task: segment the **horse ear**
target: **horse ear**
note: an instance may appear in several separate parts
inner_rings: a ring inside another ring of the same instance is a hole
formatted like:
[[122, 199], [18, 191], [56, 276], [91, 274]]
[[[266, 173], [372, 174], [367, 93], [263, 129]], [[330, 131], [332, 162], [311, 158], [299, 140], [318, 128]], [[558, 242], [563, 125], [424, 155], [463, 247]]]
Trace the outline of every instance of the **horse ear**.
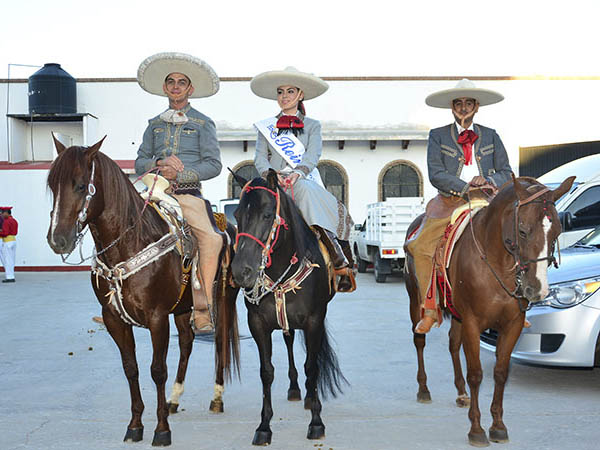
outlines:
[[522, 199], [527, 198], [529, 194], [527, 193], [526, 189], [525, 189], [514, 175], [514, 174], [515, 173], [511, 174], [515, 191], [516, 194], [518, 199]]
[[239, 186], [243, 188], [248, 182], [249, 181], [232, 171], [232, 169], [228, 167], [227, 169], [230, 171], [234, 179], [238, 184]]
[[558, 188], [552, 191], [552, 197], [553, 201], [557, 200], [563, 195], [570, 190], [574, 181], [576, 177], [575, 176], [571, 176], [564, 180]]
[[58, 154], [60, 155], [66, 148], [56, 137], [54, 133], [52, 131], [52, 137]]
[[269, 169], [267, 176], [267, 184], [270, 189], [274, 191], [276, 191], [278, 187], [278, 180], [277, 173], [274, 169]]
[[90, 147], [89, 146], [86, 150], [86, 154], [90, 162], [94, 159], [95, 159], [96, 155], [100, 148], [104, 140], [107, 136], [105, 135], [102, 139]]

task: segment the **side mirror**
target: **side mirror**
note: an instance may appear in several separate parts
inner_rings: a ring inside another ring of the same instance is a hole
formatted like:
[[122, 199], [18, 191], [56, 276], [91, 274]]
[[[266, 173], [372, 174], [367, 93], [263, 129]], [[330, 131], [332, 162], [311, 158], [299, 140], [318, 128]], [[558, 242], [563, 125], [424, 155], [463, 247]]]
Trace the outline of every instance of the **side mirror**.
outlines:
[[564, 232], [572, 230], [573, 226], [573, 217], [571, 213], [566, 211], [563, 211], [558, 213], [559, 219], [562, 227], [562, 231]]
[[362, 231], [362, 224], [355, 224], [354, 227], [355, 231]]

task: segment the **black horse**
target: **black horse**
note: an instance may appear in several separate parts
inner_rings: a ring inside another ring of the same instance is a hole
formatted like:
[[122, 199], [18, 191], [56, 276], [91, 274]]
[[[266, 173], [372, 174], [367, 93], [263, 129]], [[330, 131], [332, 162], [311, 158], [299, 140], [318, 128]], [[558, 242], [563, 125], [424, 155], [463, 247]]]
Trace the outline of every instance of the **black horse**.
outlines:
[[[256, 178], [249, 183], [237, 175], [236, 181], [243, 186], [240, 202], [235, 214], [238, 226], [237, 246], [231, 267], [234, 281], [244, 289], [250, 331], [259, 349], [263, 395], [262, 419], [253, 439], [253, 445], [270, 445], [272, 434], [270, 423], [273, 414], [271, 400], [271, 387], [274, 377], [274, 369], [271, 362], [272, 346], [271, 335], [274, 329], [283, 329], [284, 333], [299, 329], [304, 332], [307, 353], [305, 365], [306, 385], [305, 409], [311, 409], [312, 418], [308, 428], [307, 439], [319, 439], [325, 436], [325, 427], [320, 416], [321, 408], [319, 393], [324, 397], [330, 392], [334, 397], [341, 391], [341, 385], [347, 382], [340, 370], [335, 352], [331, 346], [324, 323], [328, 304], [335, 294], [328, 271], [328, 264], [321, 252], [317, 236], [305, 222], [293, 201], [278, 185], [276, 173], [271, 170], [266, 178]], [[293, 334], [285, 340], [289, 347]]]

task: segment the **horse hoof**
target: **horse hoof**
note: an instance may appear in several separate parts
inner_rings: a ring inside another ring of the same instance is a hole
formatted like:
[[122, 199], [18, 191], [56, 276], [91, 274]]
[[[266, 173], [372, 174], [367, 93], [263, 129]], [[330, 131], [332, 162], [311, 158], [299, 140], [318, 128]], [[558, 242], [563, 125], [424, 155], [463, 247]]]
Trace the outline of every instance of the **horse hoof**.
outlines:
[[155, 431], [152, 446], [167, 446], [171, 445], [171, 432], [170, 430], [168, 431], [163, 431], [159, 432]]
[[422, 403], [431, 403], [432, 401], [431, 396], [429, 392], [418, 392], [417, 395], [417, 402]]
[[302, 399], [300, 390], [294, 390], [290, 389], [289, 391], [288, 389], [288, 393], [287, 397], [288, 401], [301, 401]]
[[172, 415], [170, 414], [175, 414], [178, 412], [178, 408], [179, 404], [177, 403], [173, 403], [169, 402], [167, 403], [169, 414]]
[[307, 410], [311, 410], [312, 408], [312, 399], [308, 397], [305, 397], [304, 404], [304, 409]]
[[270, 431], [263, 431], [257, 430], [255, 433], [254, 438], [252, 444], [258, 446], [264, 446], [269, 445], [271, 444], [272, 432]]
[[308, 429], [307, 438], [308, 439], [320, 439], [324, 437], [325, 435], [325, 426], [323, 425], [309, 425]]
[[224, 412], [224, 408], [223, 401], [217, 400], [211, 400], [209, 408], [210, 411], [214, 413], [222, 413]]
[[484, 431], [481, 433], [470, 433], [468, 434], [469, 444], [476, 447], [486, 447], [490, 445], [490, 444]]
[[508, 434], [506, 429], [496, 429], [490, 428], [489, 431], [489, 438], [492, 442], [499, 443], [508, 443], [509, 441]]
[[127, 430], [126, 434], [124, 438], [124, 442], [137, 442], [142, 441], [143, 437], [143, 427], [139, 427], [141, 428], [127, 428]]
[[456, 398], [456, 405], [461, 408], [465, 408], [470, 406], [470, 398], [468, 395], [464, 394], [459, 396]]

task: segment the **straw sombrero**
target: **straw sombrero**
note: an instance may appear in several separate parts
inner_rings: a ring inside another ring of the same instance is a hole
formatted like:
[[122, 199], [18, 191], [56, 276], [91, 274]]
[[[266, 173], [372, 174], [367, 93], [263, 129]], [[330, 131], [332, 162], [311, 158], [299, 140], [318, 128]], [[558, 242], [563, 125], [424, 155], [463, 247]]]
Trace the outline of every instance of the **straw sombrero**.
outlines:
[[264, 72], [254, 77], [251, 81], [250, 86], [253, 93], [260, 97], [273, 100], [277, 100], [277, 88], [285, 85], [295, 86], [302, 90], [304, 94], [304, 100], [314, 99], [326, 92], [329, 86], [326, 82], [313, 74], [302, 72], [293, 67], [288, 67], [283, 70]]
[[169, 74], [177, 72], [186, 75], [191, 81], [194, 91], [190, 98], [199, 98], [213, 96], [219, 89], [219, 79], [212, 67], [202, 60], [193, 56], [181, 53], [173, 52], [166, 52], [153, 55], [145, 59], [138, 68], [137, 79], [140, 86], [149, 93], [167, 97], [163, 90], [163, 85], [166, 78]]
[[469, 98], [473, 98], [479, 101], [480, 106], [488, 105], [500, 102], [504, 99], [503, 95], [492, 90], [477, 88], [471, 80], [465, 78], [459, 81], [455, 87], [451, 89], [442, 90], [429, 95], [425, 100], [426, 104], [433, 107], [450, 109], [452, 106], [452, 101], [455, 99], [464, 97]]

